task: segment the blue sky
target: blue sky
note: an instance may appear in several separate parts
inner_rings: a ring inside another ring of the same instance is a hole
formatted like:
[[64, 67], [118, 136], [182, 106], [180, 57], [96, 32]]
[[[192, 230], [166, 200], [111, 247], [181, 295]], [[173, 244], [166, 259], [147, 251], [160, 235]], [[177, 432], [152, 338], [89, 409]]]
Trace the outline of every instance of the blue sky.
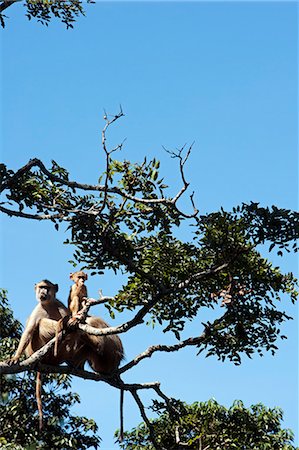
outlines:
[[[20, 3], [7, 10], [7, 28], [1, 32], [2, 80], [2, 161], [15, 170], [35, 156], [49, 164], [52, 158], [68, 169], [72, 179], [95, 184], [105, 165], [100, 145], [103, 109], [114, 114], [122, 104], [126, 116], [108, 132], [111, 146], [127, 138], [122, 158], [141, 161], [146, 154], [161, 160], [161, 169], [173, 193], [181, 187], [176, 165], [163, 150], [162, 145], [170, 149], [195, 142], [186, 172], [199, 209], [204, 213], [250, 201], [296, 209], [298, 205], [297, 114], [297, 4], [290, 2], [210, 2], [119, 2], [86, 5], [86, 17], [78, 20], [73, 30], [65, 30], [62, 24], [54, 21], [47, 27], [27, 21]], [[196, 356], [193, 348], [169, 355], [157, 355], [140, 365], [126, 377], [128, 381], [161, 381], [164, 392], [189, 402], [214, 398], [228, 407], [235, 399], [242, 399], [247, 406], [257, 402], [284, 408], [286, 426], [298, 432], [298, 321], [294, 320], [283, 327], [289, 339], [280, 343], [278, 355], [244, 361], [241, 368]], [[1, 286], [8, 289], [10, 301], [16, 315], [23, 323], [35, 304], [33, 284], [45, 277], [60, 284], [60, 299], [66, 301], [69, 287], [71, 248], [62, 245], [66, 232], [57, 233], [50, 224], [39, 224], [3, 217], [1, 225]], [[103, 439], [102, 450], [114, 449], [113, 432], [119, 425], [118, 410], [118, 393], [99, 383], [74, 380], [74, 388], [81, 396], [81, 404], [74, 412], [96, 418]], [[142, 326], [123, 337], [128, 361], [151, 344], [173, 341], [159, 331]], [[100, 287], [106, 295], [114, 295], [124, 279], [107, 274], [103, 277], [89, 279], [89, 295], [96, 297]], [[129, 429], [141, 421], [137, 408], [127, 395], [125, 401], [125, 425]], [[286, 271], [297, 271], [296, 257], [272, 260]], [[187, 329], [185, 335], [197, 333], [202, 319], [198, 318]], [[285, 309], [296, 318], [297, 310], [286, 299]], [[95, 312], [111, 321], [102, 307]], [[114, 324], [122, 323], [128, 316], [116, 317]]]

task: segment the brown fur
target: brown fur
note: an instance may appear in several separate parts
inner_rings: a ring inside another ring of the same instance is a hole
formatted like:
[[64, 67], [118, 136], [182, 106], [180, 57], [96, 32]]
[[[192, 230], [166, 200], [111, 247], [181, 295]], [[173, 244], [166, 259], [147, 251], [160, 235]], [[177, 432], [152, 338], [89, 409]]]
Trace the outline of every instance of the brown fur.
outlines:
[[[60, 343], [56, 354], [52, 351], [41, 358], [41, 362], [53, 365], [58, 365], [63, 362], [67, 362], [76, 368], [83, 368], [86, 361], [88, 362], [94, 371], [106, 374], [114, 371], [119, 365], [124, 355], [122, 343], [118, 336], [114, 335], [108, 336], [91, 336], [77, 329], [72, 332], [67, 334]], [[46, 279], [35, 285], [36, 296], [38, 304], [32, 312], [27, 322], [26, 327], [22, 335], [15, 355], [12, 357], [11, 362], [17, 362], [21, 355], [25, 352], [26, 356], [29, 357], [57, 335], [57, 329], [61, 327], [61, 323], [63, 319], [70, 315], [70, 311], [55, 297], [59, 287]], [[40, 430], [42, 427], [41, 386], [41, 376], [38, 372], [36, 389], [37, 401], [40, 417]], [[91, 316], [86, 318], [86, 323], [96, 328], [104, 328], [109, 325], [98, 317]]]
[[84, 283], [88, 279], [88, 275], [82, 271], [78, 271], [70, 274], [70, 279], [74, 281], [74, 283], [71, 287], [68, 299], [68, 306], [73, 316], [75, 316], [82, 308], [85, 304], [85, 298], [87, 298], [87, 289]]

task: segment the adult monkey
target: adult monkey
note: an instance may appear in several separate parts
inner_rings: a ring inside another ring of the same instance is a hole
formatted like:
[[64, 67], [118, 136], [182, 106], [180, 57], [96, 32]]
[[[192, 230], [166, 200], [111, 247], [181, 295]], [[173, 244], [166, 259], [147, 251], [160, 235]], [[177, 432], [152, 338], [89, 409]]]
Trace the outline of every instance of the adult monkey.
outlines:
[[[14, 356], [12, 357], [11, 362], [17, 362], [23, 353], [28, 357], [43, 346], [54, 337], [60, 320], [67, 318], [70, 314], [69, 310], [55, 297], [58, 290], [58, 285], [53, 283], [48, 280], [43, 280], [35, 285], [36, 300], [39, 302], [32, 312], [27, 321], [25, 329], [21, 337], [18, 347]], [[41, 361], [51, 364], [59, 364], [65, 361], [70, 362], [77, 366], [79, 361], [76, 350], [80, 342], [80, 333], [70, 333], [64, 340], [59, 347], [59, 351], [57, 355], [49, 353], [43, 357]]]
[[[112, 372], [118, 367], [123, 356], [123, 348], [120, 339], [116, 336], [91, 336], [77, 329], [66, 335], [60, 343], [56, 354], [51, 349], [46, 355], [42, 357], [41, 362], [54, 365], [66, 362], [77, 368], [83, 368], [86, 361], [88, 361], [92, 368], [97, 372], [106, 374]], [[43, 280], [35, 285], [36, 296], [38, 304], [32, 312], [28, 320], [15, 354], [10, 361], [12, 363], [18, 361], [21, 355], [25, 352], [26, 356], [30, 356], [36, 351], [42, 347], [54, 337], [63, 319], [69, 317], [70, 311], [55, 297], [58, 290], [58, 285], [52, 283], [48, 280]], [[41, 373], [37, 373], [36, 393], [39, 415], [39, 426], [42, 430], [43, 418], [41, 398]], [[86, 321], [88, 324], [97, 328], [103, 328], [108, 326], [103, 320], [97, 317], [87, 317]]]
[[[52, 283], [48, 280], [43, 280], [35, 285], [36, 298], [38, 302], [27, 321], [25, 329], [22, 335], [17, 349], [15, 354], [10, 361], [12, 363], [17, 362], [23, 353], [28, 357], [43, 346], [57, 334], [57, 331], [60, 327], [60, 321], [69, 316], [69, 311], [60, 301], [56, 299], [56, 294], [58, 290], [58, 285]], [[65, 361], [72, 363], [76, 368], [85, 362], [80, 360], [79, 351], [85, 346], [80, 340], [79, 332], [75, 332], [68, 335], [59, 347], [59, 351], [55, 356], [52, 351], [47, 353], [40, 361], [53, 365], [57, 365]], [[39, 415], [39, 429], [41, 430], [43, 426], [43, 417], [41, 397], [41, 373], [37, 371], [36, 390], [36, 396]]]

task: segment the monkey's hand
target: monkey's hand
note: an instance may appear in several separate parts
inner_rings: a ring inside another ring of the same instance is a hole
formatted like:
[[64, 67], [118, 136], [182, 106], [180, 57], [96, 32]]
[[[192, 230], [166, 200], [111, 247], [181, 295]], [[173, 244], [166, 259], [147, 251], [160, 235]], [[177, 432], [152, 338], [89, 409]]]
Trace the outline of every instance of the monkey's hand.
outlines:
[[20, 357], [18, 355], [14, 355], [13, 357], [7, 360], [6, 359], [6, 363], [10, 365], [17, 364], [19, 361]]
[[73, 327], [77, 326], [80, 322], [81, 323], [84, 316], [83, 314], [79, 312], [69, 319], [67, 325], [72, 328]]
[[97, 302], [97, 300], [93, 298], [85, 298], [86, 304], [93, 304], [91, 303]]

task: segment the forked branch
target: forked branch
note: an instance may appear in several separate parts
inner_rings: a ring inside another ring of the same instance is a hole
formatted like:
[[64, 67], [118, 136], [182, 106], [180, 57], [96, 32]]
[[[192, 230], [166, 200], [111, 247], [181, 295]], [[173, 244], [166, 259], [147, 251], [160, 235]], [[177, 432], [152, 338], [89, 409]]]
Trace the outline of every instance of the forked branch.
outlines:
[[[56, 212], [52, 214], [34, 214], [8, 208], [3, 205], [7, 202], [1, 202], [0, 211], [10, 216], [15, 216], [23, 218], [38, 220], [60, 220], [67, 221], [71, 220], [71, 216], [77, 214], [89, 214], [98, 215], [102, 214], [107, 203], [108, 194], [114, 194], [124, 199], [130, 200], [134, 203], [142, 204], [152, 206], [160, 204], [175, 209], [180, 216], [187, 218], [197, 217], [198, 211], [194, 205], [193, 194], [191, 196], [191, 201], [194, 211], [192, 214], [186, 214], [178, 209], [177, 202], [189, 186], [184, 173], [184, 167], [190, 155], [193, 143], [189, 148], [185, 157], [182, 156], [183, 148], [176, 153], [169, 152], [172, 156], [179, 159], [180, 172], [183, 186], [177, 194], [172, 198], [166, 198], [162, 193], [160, 198], [144, 198], [129, 194], [126, 190], [116, 186], [109, 186], [109, 165], [111, 161], [111, 154], [118, 150], [121, 150], [124, 142], [111, 149], [108, 149], [106, 133], [109, 126], [125, 115], [120, 108], [120, 112], [109, 119], [107, 114], [104, 115], [105, 125], [102, 131], [102, 136], [101, 140], [106, 159], [105, 184], [87, 184], [69, 180], [67, 176], [62, 177], [48, 170], [42, 161], [36, 158], [32, 159], [26, 164], [14, 173], [6, 178], [2, 183], [0, 190], [2, 192], [13, 187], [16, 182], [31, 171], [34, 167], [38, 167], [41, 173], [45, 175], [47, 179], [61, 187], [69, 188], [74, 191], [78, 190], [90, 192], [99, 192], [104, 194], [104, 197], [97, 207], [79, 210], [70, 206], [65, 207], [64, 211], [59, 211], [59, 206], [54, 202], [52, 207]], [[46, 207], [51, 209], [51, 205]], [[11, 2], [4, 2], [5, 4]]]

